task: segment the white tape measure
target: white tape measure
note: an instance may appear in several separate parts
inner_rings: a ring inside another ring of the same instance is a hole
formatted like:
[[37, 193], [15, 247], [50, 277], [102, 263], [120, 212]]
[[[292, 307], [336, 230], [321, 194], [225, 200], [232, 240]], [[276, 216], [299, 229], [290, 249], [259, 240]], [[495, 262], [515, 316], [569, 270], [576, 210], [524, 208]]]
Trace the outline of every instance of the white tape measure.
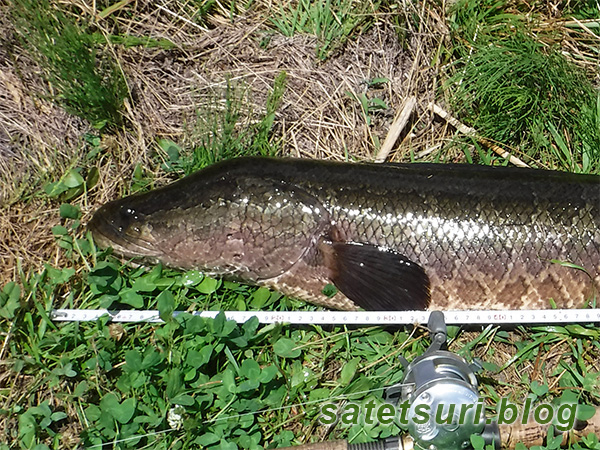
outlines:
[[[227, 319], [242, 323], [256, 316], [261, 324], [277, 323], [331, 325], [394, 325], [427, 324], [431, 312], [427, 311], [317, 311], [305, 312], [301, 311], [283, 312], [261, 311], [223, 311]], [[558, 309], [554, 310], [454, 310], [444, 311], [445, 322], [449, 325], [462, 325], [467, 324], [486, 325], [490, 324], [503, 325], [536, 324], [595, 323], [600, 323], [600, 309]], [[115, 310], [99, 309], [95, 310], [73, 309], [56, 309], [51, 311], [51, 318], [55, 321], [94, 321], [107, 314], [113, 322], [138, 322], [157, 323], [164, 322], [160, 319], [158, 310]], [[201, 317], [213, 318], [220, 312], [216, 311], [190, 312]], [[177, 311], [172, 314], [176, 316], [184, 312]]]

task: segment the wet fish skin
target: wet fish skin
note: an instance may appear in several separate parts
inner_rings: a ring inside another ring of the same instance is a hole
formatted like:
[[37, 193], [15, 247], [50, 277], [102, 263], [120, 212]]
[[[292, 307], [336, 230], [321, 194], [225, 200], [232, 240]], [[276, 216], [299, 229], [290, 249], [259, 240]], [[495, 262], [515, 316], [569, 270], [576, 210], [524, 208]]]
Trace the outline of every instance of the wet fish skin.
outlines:
[[[116, 253], [128, 257], [140, 257], [183, 269], [196, 268], [206, 273], [271, 287], [317, 304], [340, 309], [419, 309], [427, 307], [438, 309], [510, 309], [548, 307], [550, 297], [561, 307], [582, 306], [600, 286], [600, 177], [538, 170], [462, 165], [412, 164], [350, 164], [294, 159], [240, 158], [211, 166], [163, 188], [111, 202], [98, 209], [89, 226], [98, 245], [113, 247]], [[330, 298], [322, 293], [323, 286], [333, 282], [341, 292]], [[555, 259], [583, 267], [587, 272], [550, 262]]]

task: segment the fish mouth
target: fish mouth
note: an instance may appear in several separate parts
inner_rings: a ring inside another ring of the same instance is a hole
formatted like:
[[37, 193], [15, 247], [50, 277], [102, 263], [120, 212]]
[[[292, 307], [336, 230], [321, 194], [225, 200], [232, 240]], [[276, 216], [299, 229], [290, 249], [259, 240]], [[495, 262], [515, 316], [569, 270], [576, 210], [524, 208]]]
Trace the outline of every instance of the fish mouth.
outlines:
[[162, 254], [155, 249], [151, 243], [139, 238], [133, 237], [127, 234], [119, 224], [108, 218], [113, 216], [109, 212], [107, 215], [107, 204], [102, 207], [96, 212], [88, 223], [87, 228], [91, 233], [94, 240], [97, 245], [102, 248], [112, 248], [115, 254], [129, 258], [152, 258], [157, 257]]

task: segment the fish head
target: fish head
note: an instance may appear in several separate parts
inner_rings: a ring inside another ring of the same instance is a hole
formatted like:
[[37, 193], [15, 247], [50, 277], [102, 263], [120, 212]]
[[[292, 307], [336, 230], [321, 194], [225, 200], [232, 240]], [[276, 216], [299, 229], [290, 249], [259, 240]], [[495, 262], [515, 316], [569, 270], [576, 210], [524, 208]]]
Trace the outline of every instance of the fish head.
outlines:
[[156, 233], [152, 233], [154, 228], [151, 220], [147, 220], [147, 215], [126, 199], [109, 202], [98, 209], [88, 224], [88, 228], [91, 232], [95, 242], [101, 248], [111, 247], [116, 254], [128, 258], [140, 257], [152, 260], [160, 259], [162, 253], [156, 245]]
[[214, 176], [203, 172], [160, 189], [110, 202], [99, 209], [88, 224], [96, 243], [101, 247], [112, 247], [115, 254], [128, 258], [139, 257], [150, 263], [160, 262], [168, 266], [183, 269], [196, 269], [211, 275], [222, 275], [242, 281], [256, 282], [277, 277], [284, 273], [314, 246], [321, 232], [330, 222], [323, 208], [316, 204], [314, 199], [296, 188], [291, 188], [283, 184], [251, 176]]
[[87, 225], [96, 243], [101, 248], [111, 247], [116, 255], [127, 258], [135, 258], [147, 263], [156, 263], [160, 262], [169, 266], [184, 269], [200, 269], [207, 273], [218, 274], [229, 270], [226, 266], [235, 252], [230, 243], [224, 241], [229, 229], [238, 227], [241, 221], [239, 208], [235, 208], [232, 200], [235, 196], [236, 187], [232, 183], [217, 177], [203, 176], [205, 177], [189, 177], [161, 188], [112, 201], [100, 207]]

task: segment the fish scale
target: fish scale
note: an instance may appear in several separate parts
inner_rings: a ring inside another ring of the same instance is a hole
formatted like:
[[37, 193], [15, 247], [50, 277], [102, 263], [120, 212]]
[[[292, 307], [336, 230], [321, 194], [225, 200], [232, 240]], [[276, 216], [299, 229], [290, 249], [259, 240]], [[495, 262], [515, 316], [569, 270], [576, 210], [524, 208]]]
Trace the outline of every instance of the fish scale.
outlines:
[[[594, 297], [600, 285], [600, 177], [520, 168], [492, 168], [484, 166], [429, 164], [356, 164], [293, 159], [239, 158], [211, 166], [161, 189], [110, 202], [98, 210], [88, 226], [99, 246], [112, 246], [118, 255], [144, 258], [184, 269], [194, 269], [250, 283], [268, 286], [308, 301], [337, 309], [533, 309], [549, 307], [551, 298], [560, 308], [581, 307]], [[323, 293], [323, 287], [332, 282], [339, 290], [332, 298]]]

